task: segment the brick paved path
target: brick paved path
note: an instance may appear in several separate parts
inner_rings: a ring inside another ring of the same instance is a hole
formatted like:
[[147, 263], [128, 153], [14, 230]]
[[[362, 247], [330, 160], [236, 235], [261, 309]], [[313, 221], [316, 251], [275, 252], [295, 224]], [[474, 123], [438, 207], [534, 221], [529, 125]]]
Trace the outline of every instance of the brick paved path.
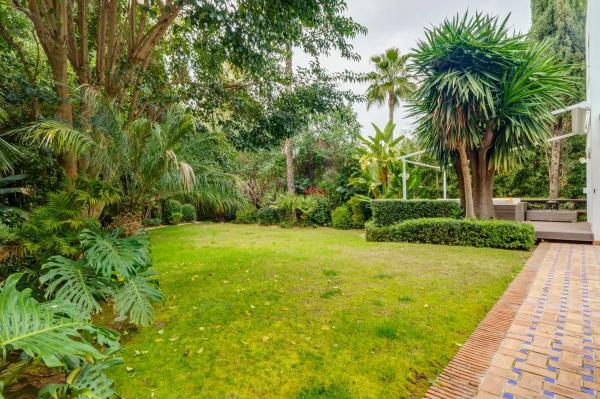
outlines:
[[490, 312], [427, 393], [426, 398], [456, 398], [507, 399], [530, 398], [583, 399], [600, 398], [600, 247], [568, 244], [541, 244], [525, 268]]

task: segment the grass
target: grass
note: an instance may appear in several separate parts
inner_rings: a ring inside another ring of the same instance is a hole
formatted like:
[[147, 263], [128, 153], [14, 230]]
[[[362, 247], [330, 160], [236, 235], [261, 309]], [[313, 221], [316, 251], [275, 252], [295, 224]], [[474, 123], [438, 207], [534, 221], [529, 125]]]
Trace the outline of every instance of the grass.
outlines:
[[198, 224], [157, 229], [150, 232], [155, 268], [161, 272], [161, 285], [168, 299], [167, 305], [158, 309], [154, 325], [125, 336], [124, 353], [127, 367], [112, 373], [124, 398], [268, 398], [277, 397], [303, 399], [328, 398], [370, 398], [393, 397], [408, 398], [420, 396], [468, 336], [522, 266], [529, 253], [487, 249], [391, 243], [367, 243], [359, 231], [338, 231], [330, 229], [293, 229], [225, 224]]

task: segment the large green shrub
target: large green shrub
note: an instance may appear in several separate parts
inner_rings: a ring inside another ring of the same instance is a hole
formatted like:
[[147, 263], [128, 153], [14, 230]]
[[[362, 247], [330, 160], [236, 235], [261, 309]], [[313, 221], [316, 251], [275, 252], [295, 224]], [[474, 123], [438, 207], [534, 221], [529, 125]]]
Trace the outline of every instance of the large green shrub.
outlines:
[[196, 208], [191, 204], [184, 204], [181, 206], [182, 220], [185, 222], [193, 222], [197, 219]]
[[259, 209], [256, 213], [256, 220], [259, 224], [264, 225], [272, 225], [279, 224], [281, 220], [279, 213], [277, 209], [272, 207], [264, 207]]
[[[180, 202], [174, 199], [170, 199], [165, 202], [163, 213], [163, 218], [165, 223], [170, 224], [176, 224], [180, 222], [182, 217], [182, 206]], [[176, 214], [178, 214], [179, 220], [174, 220], [177, 218]]]
[[168, 223], [172, 225], [176, 225], [182, 222], [183, 216], [184, 215], [180, 212], [174, 212], [170, 214]]
[[236, 212], [235, 223], [242, 224], [252, 224], [257, 222], [257, 212], [255, 208], [253, 207], [247, 207], [249, 208], [244, 208], [239, 210]]
[[365, 200], [359, 196], [354, 196], [348, 200], [347, 205], [350, 211], [351, 211], [353, 226], [357, 228], [363, 228], [366, 221], [370, 218], [371, 214], [370, 201]]
[[159, 218], [148, 218], [143, 220], [143, 225], [146, 226], [159, 226], [161, 223], [161, 219]]
[[409, 220], [385, 226], [379, 226], [374, 222], [368, 222], [366, 226], [366, 241], [391, 241], [466, 246], [499, 248], [507, 249], [530, 250], [535, 244], [535, 235], [533, 227], [529, 224], [509, 221], [491, 221], [460, 219], [437, 218]]
[[332, 224], [334, 228], [346, 230], [354, 228], [351, 211], [345, 206], [340, 206], [335, 209], [332, 213], [331, 218], [332, 216]]
[[455, 200], [412, 200], [390, 199], [379, 199], [371, 202], [373, 220], [377, 226], [386, 226], [401, 222], [406, 220], [424, 218], [457, 218], [462, 216], [462, 210], [459, 202]]
[[330, 201], [325, 197], [316, 195], [309, 197], [314, 201], [314, 205], [308, 212], [306, 216], [306, 224], [314, 226], [324, 226], [329, 225], [331, 222]]

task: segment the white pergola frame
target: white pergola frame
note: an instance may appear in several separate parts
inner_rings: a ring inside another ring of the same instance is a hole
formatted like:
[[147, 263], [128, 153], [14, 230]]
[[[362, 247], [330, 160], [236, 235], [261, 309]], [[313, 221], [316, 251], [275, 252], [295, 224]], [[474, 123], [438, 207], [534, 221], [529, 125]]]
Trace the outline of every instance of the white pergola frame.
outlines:
[[433, 169], [442, 172], [443, 185], [442, 196], [443, 194], [443, 199], [447, 199], [447, 184], [446, 169], [438, 166], [431, 165], [415, 161], [411, 161], [407, 159], [423, 154], [427, 152], [426, 150], [421, 150], [416, 152], [401, 156], [398, 159], [402, 161], [402, 184], [403, 200], [407, 200], [407, 181], [408, 177], [407, 172], [407, 164], [411, 164], [422, 167]]

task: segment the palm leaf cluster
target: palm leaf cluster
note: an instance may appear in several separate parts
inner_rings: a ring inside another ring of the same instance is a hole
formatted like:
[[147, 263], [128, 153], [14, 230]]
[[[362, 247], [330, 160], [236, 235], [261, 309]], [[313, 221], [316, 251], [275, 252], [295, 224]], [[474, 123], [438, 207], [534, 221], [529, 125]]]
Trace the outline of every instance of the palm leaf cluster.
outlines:
[[[103, 373], [106, 369], [122, 362], [119, 358], [107, 357], [118, 349], [117, 334], [107, 329], [95, 327], [87, 320], [78, 316], [77, 310], [68, 303], [58, 300], [41, 303], [34, 298], [30, 289], [19, 290], [17, 286], [23, 274], [12, 274], [4, 283], [0, 290], [0, 347], [2, 354], [0, 361], [3, 370], [0, 374], [0, 397], [2, 397], [2, 389], [18, 381], [19, 374], [31, 367], [37, 367], [38, 360], [48, 367], [62, 367], [68, 370], [75, 364], [78, 376], [72, 378], [73, 385], [86, 389], [90, 397], [113, 397], [99, 395], [103, 391], [98, 388], [101, 381], [104, 391], [113, 384]], [[92, 377], [100, 383], [93, 383], [90, 379], [92, 371], [97, 373]], [[18, 361], [10, 361], [18, 354]], [[101, 346], [107, 350], [101, 351]], [[91, 396], [92, 393], [100, 396]]]
[[[8, 141], [0, 134], [0, 169], [4, 172], [12, 172], [14, 164], [22, 155], [18, 148]], [[9, 115], [6, 109], [4, 98], [4, 92], [0, 90], [0, 133], [1, 133], [5, 124], [9, 121]]]
[[368, 108], [374, 105], [383, 105], [387, 103], [389, 110], [389, 115], [390, 121], [393, 121], [393, 114], [394, 108], [398, 106], [401, 100], [408, 99], [415, 89], [416, 85], [413, 78], [410, 73], [408, 61], [411, 57], [407, 54], [402, 55], [397, 48], [390, 48], [385, 53], [371, 57], [371, 60], [375, 66], [375, 71], [369, 72], [359, 80], [370, 82], [366, 92]]
[[482, 145], [486, 129], [494, 132], [493, 142], [489, 146], [488, 157], [493, 167], [507, 166], [521, 154], [522, 150], [541, 143], [549, 137], [551, 124], [554, 120], [551, 111], [562, 106], [561, 98], [572, 90], [573, 82], [568, 76], [568, 69], [556, 62], [546, 43], [534, 43], [523, 36], [510, 34], [508, 20], [480, 14], [470, 16], [466, 13], [463, 17], [457, 16], [444, 22], [439, 26], [428, 29], [424, 40], [419, 41], [412, 57], [414, 69], [420, 83], [411, 103], [412, 115], [418, 117], [417, 136], [424, 146], [434, 151], [445, 164], [459, 145], [464, 142], [469, 148], [476, 148]]
[[141, 118], [130, 121], [118, 112], [114, 104], [91, 89], [87, 89], [85, 101], [92, 113], [90, 120], [75, 128], [59, 121], [41, 121], [19, 130], [26, 143], [50, 147], [58, 153], [69, 152], [77, 154], [78, 158], [84, 160], [80, 173], [93, 181], [102, 180], [115, 187], [120, 195], [117, 201], [115, 193], [105, 192], [109, 196], [103, 203], [115, 203], [119, 213], [139, 212], [148, 207], [157, 198], [185, 194], [211, 206], [226, 208], [239, 205], [241, 196], [231, 178], [227, 177], [209, 150], [211, 145], [208, 139], [201, 149], [205, 151], [186, 152], [184, 147], [190, 141], [204, 135], [197, 130], [194, 118], [180, 107], [172, 107], [157, 121]]
[[75, 260], [59, 255], [51, 257], [42, 268], [43, 274], [39, 281], [44, 285], [46, 297], [62, 300], [75, 306], [87, 318], [101, 311], [101, 301], [112, 300], [118, 320], [127, 320], [138, 325], [148, 325], [152, 321], [154, 313], [154, 304], [164, 302], [164, 297], [158, 286], [157, 274], [152, 271], [147, 237], [141, 233], [135, 236], [121, 237], [118, 230], [105, 232], [97, 230], [84, 229], [79, 236], [83, 250], [82, 256]]

